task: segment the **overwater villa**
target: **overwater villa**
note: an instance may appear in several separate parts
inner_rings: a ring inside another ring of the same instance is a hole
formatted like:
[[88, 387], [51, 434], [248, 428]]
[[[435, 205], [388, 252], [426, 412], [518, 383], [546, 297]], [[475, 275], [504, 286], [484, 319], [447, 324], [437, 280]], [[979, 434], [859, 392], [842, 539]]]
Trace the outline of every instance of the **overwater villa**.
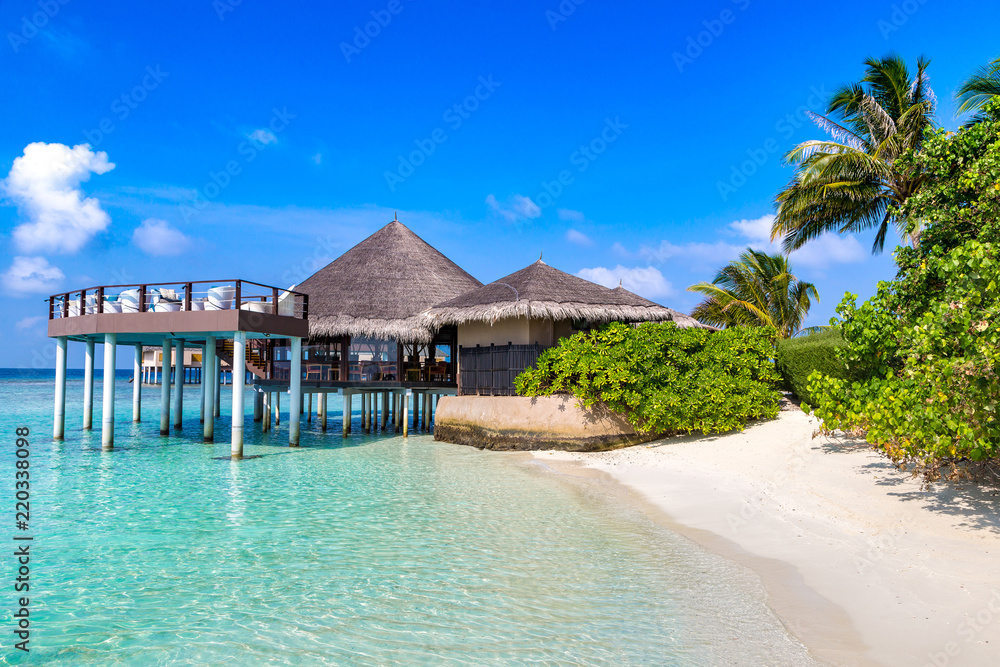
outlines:
[[[326, 431], [328, 394], [343, 395], [342, 434], [349, 434], [354, 395], [361, 397], [361, 427], [366, 431], [390, 428], [407, 436], [412, 412], [412, 428], [430, 428], [438, 400], [447, 395], [512, 396], [514, 377], [533, 364], [541, 352], [576, 332], [610, 322], [672, 321], [683, 327], [703, 324], [619, 287], [612, 290], [538, 262], [488, 285], [484, 285], [395, 219], [297, 286], [287, 289], [239, 280], [100, 286], [50, 296], [48, 335], [57, 341], [54, 438], [64, 437], [66, 348], [69, 340], [85, 343], [84, 429], [92, 428], [94, 356], [96, 342], [104, 345], [104, 377], [113, 377], [117, 346], [133, 346], [135, 353], [133, 420], [141, 420], [141, 378], [149, 376], [150, 348], [160, 363], [160, 433], [181, 428], [185, 364], [196, 358], [207, 381], [200, 384], [204, 440], [214, 440], [214, 417], [219, 415], [222, 362], [232, 368], [232, 457], [243, 455], [243, 395], [247, 382], [253, 387], [253, 418], [266, 431], [280, 414], [280, 394], [288, 394], [289, 445], [299, 445], [300, 414], [315, 415]], [[102, 447], [112, 449], [114, 440], [114, 382], [104, 383]]]

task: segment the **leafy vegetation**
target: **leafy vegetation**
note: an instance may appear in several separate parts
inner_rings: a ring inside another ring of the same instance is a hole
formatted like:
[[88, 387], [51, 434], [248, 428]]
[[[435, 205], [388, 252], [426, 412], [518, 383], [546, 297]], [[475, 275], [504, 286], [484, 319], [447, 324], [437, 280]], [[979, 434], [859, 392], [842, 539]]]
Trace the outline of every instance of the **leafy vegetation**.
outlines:
[[700, 293], [708, 297], [691, 312], [695, 319], [718, 327], [749, 326], [765, 326], [774, 328], [782, 338], [788, 338], [798, 332], [811, 306], [813, 297], [818, 303], [819, 297], [815, 286], [811, 283], [800, 281], [792, 274], [790, 265], [786, 256], [768, 254], [748, 248], [739, 259], [722, 268], [711, 283], [703, 282], [690, 286], [687, 290]]
[[829, 104], [827, 116], [814, 115], [817, 124], [831, 135], [831, 140], [812, 140], [798, 145], [786, 155], [786, 161], [798, 167], [791, 181], [776, 197], [778, 209], [772, 228], [772, 239], [782, 238], [784, 250], [791, 251], [826, 232], [846, 233], [878, 228], [872, 252], [881, 253], [890, 227], [896, 227], [901, 234], [909, 232], [912, 244], [918, 243], [919, 229], [909, 226], [900, 208], [921, 186], [926, 177], [910, 163], [897, 161], [899, 157], [920, 146], [926, 129], [932, 125], [936, 100], [927, 80], [928, 60], [920, 58], [913, 76], [900, 56], [890, 55], [880, 59], [867, 58], [865, 75], [860, 82], [844, 86], [835, 93]]
[[780, 394], [775, 388], [778, 378], [773, 362], [775, 334], [774, 329], [734, 327], [715, 333], [699, 328], [680, 329], [673, 324], [645, 323], [636, 327], [614, 322], [598, 330], [579, 333], [542, 353], [534, 368], [523, 372], [514, 382], [518, 393], [527, 397], [568, 393], [577, 397], [584, 407], [602, 406], [625, 417], [638, 432], [659, 434], [684, 431], [721, 432], [742, 428], [751, 419], [777, 417]]
[[838, 356], [837, 349], [845, 346], [844, 340], [838, 328], [829, 328], [822, 331], [808, 335], [777, 341], [775, 358], [776, 368], [787, 388], [807, 404], [814, 402], [808, 390], [808, 378], [815, 371], [827, 376], [848, 380], [860, 379], [861, 373], [849, 370], [845, 361]]
[[993, 100], [982, 106], [980, 122], [952, 135], [931, 132], [922, 150], [900, 160], [926, 172], [932, 180], [901, 209], [901, 214], [916, 220], [929, 221], [918, 246], [897, 251], [899, 273], [894, 281], [880, 283], [877, 294], [859, 307], [851, 294], [838, 306], [846, 346], [840, 355], [850, 369], [867, 368], [872, 372], [869, 380], [853, 382], [821, 373], [811, 375], [808, 388], [825, 427], [864, 430], [870, 441], [898, 460], [913, 460], [932, 470], [941, 463], [995, 459], [1000, 455], [1000, 421], [996, 416], [1000, 396], [1000, 154], [1000, 102]]
[[1000, 96], [1000, 58], [996, 58], [986, 65], [981, 67], [961, 85], [956, 93], [956, 97], [959, 104], [959, 113], [976, 112], [969, 124], [980, 123], [989, 117], [980, 110], [990, 101]]

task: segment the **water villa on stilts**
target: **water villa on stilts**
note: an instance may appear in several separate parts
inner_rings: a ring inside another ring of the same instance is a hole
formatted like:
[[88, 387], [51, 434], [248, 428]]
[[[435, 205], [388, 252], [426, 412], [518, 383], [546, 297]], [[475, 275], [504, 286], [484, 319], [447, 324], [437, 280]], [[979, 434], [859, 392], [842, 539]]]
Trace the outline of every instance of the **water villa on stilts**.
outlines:
[[57, 343], [53, 436], [61, 440], [65, 435], [66, 363], [69, 340], [86, 345], [83, 429], [92, 429], [95, 348], [104, 345], [102, 424], [102, 449], [114, 449], [114, 377], [117, 346], [124, 345], [134, 349], [133, 421], [140, 421], [143, 380], [160, 378], [160, 434], [182, 429], [186, 366], [197, 363], [203, 440], [215, 441], [214, 419], [220, 415], [222, 376], [232, 374], [231, 457], [242, 458], [246, 387], [252, 388], [252, 419], [266, 432], [280, 419], [280, 397], [287, 393], [289, 446], [299, 446], [302, 415], [318, 419], [321, 431], [327, 431], [329, 395], [342, 395], [341, 435], [351, 434], [355, 396], [361, 405], [358, 427], [365, 432], [431, 430], [440, 399], [455, 394], [501, 396], [513, 394], [513, 379], [545, 349], [578, 330], [610, 321], [676, 321], [680, 326], [701, 325], [689, 317], [621, 289], [609, 289], [549, 267], [542, 262], [485, 286], [395, 219], [300, 284], [287, 289], [237, 279], [190, 282], [102, 286], [53, 295], [48, 300], [48, 333]]

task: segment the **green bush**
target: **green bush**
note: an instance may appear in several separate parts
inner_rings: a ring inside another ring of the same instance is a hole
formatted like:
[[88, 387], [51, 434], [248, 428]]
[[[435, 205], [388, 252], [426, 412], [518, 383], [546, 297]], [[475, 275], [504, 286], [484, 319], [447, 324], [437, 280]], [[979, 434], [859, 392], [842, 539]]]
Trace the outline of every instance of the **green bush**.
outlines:
[[838, 328], [831, 328], [814, 334], [788, 339], [778, 340], [776, 351], [776, 369], [783, 379], [786, 388], [800, 398], [804, 403], [813, 404], [812, 397], [808, 390], [808, 376], [815, 371], [827, 376], [847, 380], [858, 379], [859, 373], [849, 370], [844, 360], [838, 358], [837, 350], [845, 346], [844, 340]]
[[865, 368], [865, 379], [852, 382], [820, 372], [810, 376], [809, 388], [816, 414], [828, 429], [864, 431], [868, 440], [899, 462], [912, 462], [933, 473], [939, 465], [1000, 460], [1000, 215], [1000, 100], [987, 104], [988, 120], [955, 133], [931, 132], [922, 149], [903, 158], [907, 169], [919, 169], [928, 179], [923, 188], [907, 200], [900, 213], [921, 229], [918, 247], [896, 249], [897, 279], [879, 284], [877, 294], [858, 307], [855, 296], [848, 294], [838, 308], [845, 345], [840, 354], [849, 368]]
[[874, 376], [866, 382], [850, 382], [816, 373], [810, 377], [809, 389], [816, 399], [815, 411], [828, 429], [864, 429], [869, 440], [897, 459], [913, 459], [930, 465], [943, 459], [987, 460], [1000, 455], [1000, 421], [996, 420], [1000, 383], [1000, 246], [970, 241], [945, 255], [928, 261], [927, 270], [935, 272], [943, 287], [924, 312], [910, 321], [900, 320], [896, 283], [880, 283], [878, 294], [859, 308], [854, 308], [854, 295], [848, 295], [837, 311], [854, 324], [853, 333], [845, 333], [849, 355], [886, 336], [884, 330], [871, 325], [894, 321], [892, 337], [898, 342], [898, 369], [886, 364], [883, 374]]
[[514, 380], [518, 394], [532, 396], [572, 393], [584, 407], [602, 405], [625, 416], [637, 432], [658, 434], [684, 431], [721, 432], [742, 428], [751, 419], [776, 417], [781, 393], [775, 388], [779, 378], [773, 364], [775, 332], [772, 328], [734, 327], [717, 333], [695, 328], [681, 329], [672, 324], [645, 323], [635, 327], [613, 322], [599, 330], [577, 334], [544, 352], [533, 367]]

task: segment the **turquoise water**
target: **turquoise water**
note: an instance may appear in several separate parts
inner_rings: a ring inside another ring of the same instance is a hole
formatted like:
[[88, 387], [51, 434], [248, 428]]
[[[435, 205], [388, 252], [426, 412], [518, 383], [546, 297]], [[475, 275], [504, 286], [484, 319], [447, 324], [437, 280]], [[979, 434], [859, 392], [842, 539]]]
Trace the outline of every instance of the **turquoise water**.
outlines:
[[[217, 460], [229, 454], [229, 388], [224, 388], [216, 445], [200, 443], [196, 385], [185, 390], [187, 420], [180, 436], [158, 436], [158, 387], [144, 387], [143, 424], [131, 423], [131, 386], [123, 376], [116, 384], [118, 426], [115, 452], [100, 452], [100, 431], [82, 432], [82, 380], [72, 377], [68, 384], [66, 442], [51, 441], [52, 379], [0, 378], [0, 432], [7, 442], [0, 449], [0, 488], [9, 500], [13, 495], [15, 427], [31, 428], [31, 653], [12, 650], [14, 558], [3, 556], [0, 608], [1, 664], [92, 665], [451, 665], [809, 665], [813, 661], [767, 608], [760, 584], [746, 571], [657, 526], [632, 507], [614, 503], [521, 457], [435, 442], [428, 436], [340, 436], [337, 414], [327, 435], [303, 421], [302, 448], [288, 449], [286, 423], [265, 435], [247, 419], [246, 461]], [[8, 545], [15, 531], [12, 499], [5, 504]], [[99, 381], [94, 423], [100, 424]]]

